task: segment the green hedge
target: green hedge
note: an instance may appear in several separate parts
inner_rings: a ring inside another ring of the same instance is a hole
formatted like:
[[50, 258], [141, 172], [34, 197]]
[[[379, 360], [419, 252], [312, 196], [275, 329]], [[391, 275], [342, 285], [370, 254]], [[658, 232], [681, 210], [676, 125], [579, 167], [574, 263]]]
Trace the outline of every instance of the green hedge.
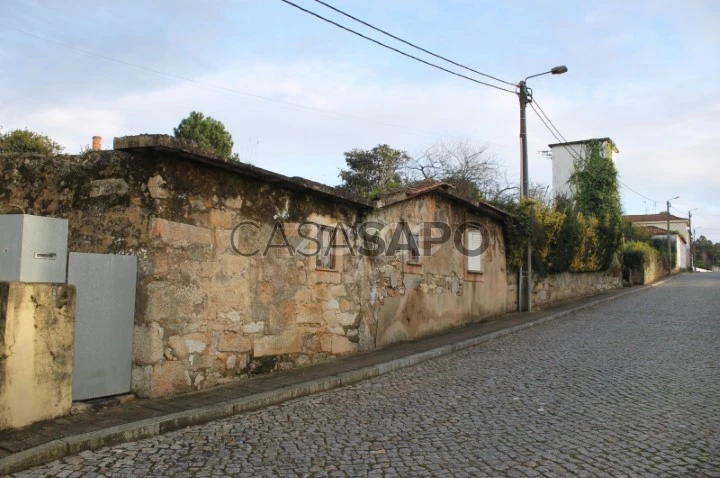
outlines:
[[620, 226], [616, 229], [607, 217], [603, 220], [594, 215], [583, 214], [569, 201], [559, 200], [552, 206], [529, 199], [523, 199], [520, 203], [505, 206], [512, 215], [506, 222], [506, 252], [508, 264], [513, 267], [520, 267], [529, 239], [533, 252], [533, 266], [535, 273], [541, 277], [551, 273], [572, 272], [595, 272], [609, 269], [617, 251], [612, 238], [616, 232], [620, 232]]
[[[667, 238], [654, 238], [652, 241], [652, 245], [658, 252], [667, 268], [668, 257], [667, 250]], [[671, 255], [670, 259], [672, 268], [676, 268], [677, 248], [676, 239], [673, 234], [671, 237]]]
[[633, 241], [624, 244], [621, 250], [621, 258], [623, 266], [635, 270], [640, 270], [644, 268], [644, 266], [654, 260], [658, 254], [657, 250], [645, 242]]

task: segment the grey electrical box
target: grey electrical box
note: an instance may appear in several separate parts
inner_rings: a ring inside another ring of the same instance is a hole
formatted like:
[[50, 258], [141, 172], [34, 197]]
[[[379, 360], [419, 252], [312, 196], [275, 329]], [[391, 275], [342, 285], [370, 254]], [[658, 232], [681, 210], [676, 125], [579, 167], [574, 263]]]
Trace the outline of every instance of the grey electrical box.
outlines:
[[91, 399], [130, 392], [137, 275], [137, 260], [136, 256], [78, 253], [70, 252], [68, 263], [68, 283], [76, 286], [74, 361], [72, 384], [72, 396], [74, 401]]
[[62, 283], [66, 282], [67, 260], [68, 220], [30, 215], [0, 215], [0, 281]]

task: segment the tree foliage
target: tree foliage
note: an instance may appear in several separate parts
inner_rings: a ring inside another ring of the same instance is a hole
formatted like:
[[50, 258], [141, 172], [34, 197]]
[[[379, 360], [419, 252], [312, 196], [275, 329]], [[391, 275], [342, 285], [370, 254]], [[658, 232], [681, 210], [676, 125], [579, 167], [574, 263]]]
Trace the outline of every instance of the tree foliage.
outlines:
[[625, 221], [623, 233], [623, 236], [626, 241], [641, 242], [649, 244], [652, 242], [653, 234], [651, 230], [646, 227], [638, 226], [633, 225], [631, 221]]
[[644, 266], [654, 260], [658, 255], [658, 251], [646, 242], [642, 241], [627, 241], [622, 248], [622, 260], [623, 266], [632, 270], [642, 270]]
[[46, 155], [60, 154], [65, 148], [47, 136], [24, 129], [17, 129], [4, 134], [0, 131], [0, 152], [31, 153], [36, 153]]
[[232, 153], [233, 143], [232, 137], [225, 127], [223, 123], [209, 116], [204, 116], [201, 112], [193, 111], [188, 117], [184, 118], [174, 130], [174, 137], [193, 141], [198, 144], [201, 148], [217, 156], [228, 159], [240, 159]]
[[[626, 222], [624, 225], [623, 237], [626, 242], [621, 248], [621, 261], [624, 267], [631, 269], [641, 269], [651, 261], [654, 261], [658, 258], [662, 261], [664, 269], [668, 267], [668, 262], [674, 269], [677, 259], [677, 248], [675, 235], [672, 235], [671, 242], [671, 257], [668, 259], [667, 244], [667, 239], [663, 234], [663, 237], [659, 237], [647, 227], [635, 226], [630, 222]], [[652, 251], [651, 255], [648, 251]]]
[[410, 158], [406, 152], [392, 148], [386, 144], [380, 144], [370, 150], [354, 149], [344, 153], [347, 169], [340, 171], [340, 177], [342, 181], [341, 188], [362, 197], [373, 198], [389, 190], [403, 185], [402, 171], [405, 165]]
[[549, 273], [572, 272], [593, 272], [606, 269], [609, 265], [604, 265], [599, 236], [599, 222], [596, 216], [587, 216], [577, 210], [576, 206], [570, 201], [564, 203], [546, 204], [531, 198], [523, 198], [520, 202], [506, 205], [506, 209], [512, 214], [506, 221], [506, 254], [509, 266], [518, 267], [522, 265], [525, 251], [529, 241], [533, 252], [532, 263], [536, 274], [543, 276]]
[[677, 260], [677, 239], [676, 235], [671, 235], [670, 244], [670, 258], [668, 258], [668, 244], [667, 237], [657, 237], [653, 238], [651, 244], [658, 252], [667, 268], [669, 259], [670, 263], [670, 267], [675, 268]]
[[508, 182], [497, 159], [489, 152], [486, 146], [475, 144], [465, 138], [452, 141], [444, 141], [431, 146], [417, 156], [412, 157], [403, 151], [392, 148], [385, 144], [379, 145], [371, 150], [354, 149], [345, 153], [345, 158], [348, 168], [339, 172], [343, 183], [340, 187], [359, 195], [371, 198], [395, 187], [429, 181], [442, 181], [455, 187], [455, 193], [471, 200], [510, 201], [509, 195], [516, 194], [517, 187]]
[[549, 273], [557, 273], [571, 270], [578, 254], [583, 227], [582, 220], [579, 216], [573, 202], [566, 198], [558, 198], [557, 202], [554, 209], [561, 214], [563, 219], [552, 244], [552, 247], [547, 256], [547, 269]]
[[611, 160], [603, 156], [600, 142], [591, 142], [586, 149], [585, 156], [576, 161], [575, 168], [571, 181], [575, 188], [575, 195], [571, 198], [556, 197], [552, 203], [547, 196], [547, 190], [537, 185], [533, 189], [533, 196], [518, 202], [506, 202], [501, 205], [513, 215], [507, 222], [506, 252], [509, 264], [516, 267], [521, 265], [524, 252], [529, 242], [533, 251], [532, 259], [534, 270], [540, 275], [563, 272], [591, 272], [609, 269], [613, 263], [622, 240], [623, 222], [618, 187], [617, 172]]
[[703, 235], [702, 235], [694, 241], [693, 246], [695, 253], [697, 267], [709, 270], [711, 270], [713, 266], [720, 266], [720, 243], [714, 243]]

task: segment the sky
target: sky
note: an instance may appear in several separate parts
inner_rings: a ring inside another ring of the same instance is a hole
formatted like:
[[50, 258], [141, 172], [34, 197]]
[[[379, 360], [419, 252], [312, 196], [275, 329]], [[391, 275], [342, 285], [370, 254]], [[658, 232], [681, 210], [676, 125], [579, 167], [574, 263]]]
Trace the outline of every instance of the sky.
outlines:
[[[399, 55], [321, 21], [279, 0], [153, 1], [3, 0], [0, 16], [0, 122], [3, 132], [22, 127], [51, 136], [73, 154], [90, 145], [93, 134], [103, 136], [103, 147], [110, 148], [113, 137], [146, 133], [169, 133], [193, 109], [222, 121], [233, 136], [240, 159], [289, 176], [299, 176], [332, 185], [338, 184], [346, 150], [386, 144], [415, 156], [440, 141], [466, 140], [485, 147], [500, 162], [510, 180], [518, 181], [520, 160], [518, 96], [459, 78]], [[528, 80], [536, 102], [568, 141], [610, 136], [621, 151], [617, 158], [625, 214], [662, 212], [672, 197], [673, 215], [686, 217], [691, 209], [693, 229], [715, 242], [720, 241], [720, 170], [717, 150], [720, 143], [720, 28], [720, 2], [712, 0], [536, 1], [505, 0], [327, 0], [332, 5], [393, 34], [464, 65], [514, 84], [525, 77], [567, 64], [567, 74], [542, 76]], [[528, 110], [530, 181], [550, 185], [552, 162], [539, 153], [557, 141], [532, 111]], [[313, 0], [292, 0], [299, 5], [431, 62], [441, 62], [349, 20]], [[509, 86], [474, 76], [499, 86]]]

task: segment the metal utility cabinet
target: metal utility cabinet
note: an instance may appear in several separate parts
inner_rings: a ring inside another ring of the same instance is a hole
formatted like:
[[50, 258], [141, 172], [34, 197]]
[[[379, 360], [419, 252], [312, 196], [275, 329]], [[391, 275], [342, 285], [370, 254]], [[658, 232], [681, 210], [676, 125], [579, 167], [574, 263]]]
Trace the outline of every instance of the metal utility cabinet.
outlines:
[[12, 214], [8, 215], [0, 215], [0, 281], [62, 283], [66, 282], [67, 260], [68, 224], [67, 219], [61, 219], [21, 214]]
[[74, 401], [91, 399], [130, 392], [137, 267], [137, 258], [133, 256], [79, 253], [70, 252], [68, 264], [68, 283], [76, 286], [75, 346], [72, 391]]
[[137, 265], [137, 257], [131, 256], [67, 252], [68, 236], [68, 220], [28, 215], [0, 215], [0, 281], [17, 282], [68, 283], [76, 286], [74, 358], [72, 390], [72, 400], [85, 400], [130, 392]]

